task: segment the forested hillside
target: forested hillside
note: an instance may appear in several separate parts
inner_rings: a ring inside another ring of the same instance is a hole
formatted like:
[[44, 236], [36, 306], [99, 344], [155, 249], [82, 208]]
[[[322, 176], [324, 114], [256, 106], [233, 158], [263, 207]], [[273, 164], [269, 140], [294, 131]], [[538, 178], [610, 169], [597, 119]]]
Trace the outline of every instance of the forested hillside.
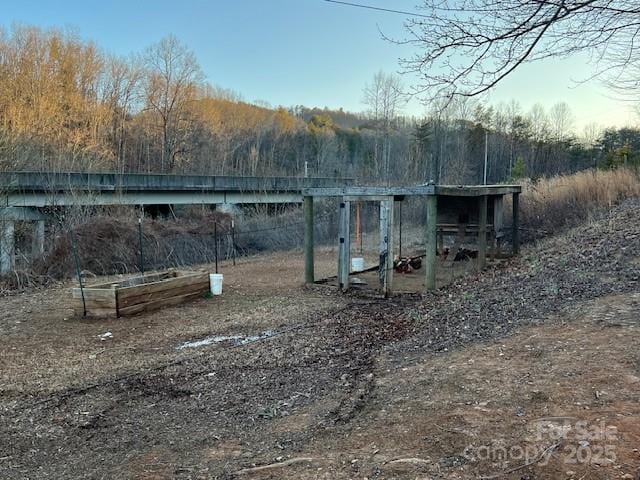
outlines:
[[105, 53], [98, 46], [62, 31], [20, 26], [0, 34], [0, 169], [5, 170], [105, 171], [261, 175], [303, 175], [306, 162], [310, 176], [351, 176], [372, 182], [399, 181], [416, 183], [431, 179], [454, 183], [475, 183], [481, 181], [486, 139], [489, 159], [488, 179], [491, 183], [522, 176], [538, 176], [639, 161], [640, 130], [587, 128], [581, 135], [573, 132], [573, 118], [568, 105], [560, 103], [546, 110], [538, 105], [526, 112], [515, 102], [507, 105], [489, 106], [475, 100], [454, 102], [445, 108], [425, 107], [424, 118], [402, 116], [402, 98], [391, 98], [394, 108], [379, 108], [398, 92], [385, 87], [386, 74], [378, 74], [371, 85], [364, 88], [362, 114], [298, 106], [287, 108], [247, 102], [231, 91], [209, 86], [216, 78], [205, 78], [196, 59], [187, 47], [171, 36], [125, 59]]

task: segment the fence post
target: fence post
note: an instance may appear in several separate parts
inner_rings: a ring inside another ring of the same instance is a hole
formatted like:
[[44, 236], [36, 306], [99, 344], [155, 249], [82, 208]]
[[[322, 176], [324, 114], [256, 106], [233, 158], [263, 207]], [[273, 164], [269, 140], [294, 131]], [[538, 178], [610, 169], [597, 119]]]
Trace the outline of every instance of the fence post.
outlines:
[[437, 244], [437, 195], [433, 194], [426, 197], [427, 209], [427, 216], [425, 226], [425, 286], [426, 290], [436, 290], [436, 276], [437, 260], [436, 256]]
[[312, 196], [305, 196], [303, 201], [304, 215], [304, 246], [305, 268], [305, 283], [310, 284], [314, 283], [315, 279], [314, 264], [314, 200]]
[[349, 282], [350, 264], [350, 202], [342, 198], [340, 202], [339, 211], [340, 215], [339, 234], [338, 272], [338, 279], [339, 289], [346, 292], [350, 286]]

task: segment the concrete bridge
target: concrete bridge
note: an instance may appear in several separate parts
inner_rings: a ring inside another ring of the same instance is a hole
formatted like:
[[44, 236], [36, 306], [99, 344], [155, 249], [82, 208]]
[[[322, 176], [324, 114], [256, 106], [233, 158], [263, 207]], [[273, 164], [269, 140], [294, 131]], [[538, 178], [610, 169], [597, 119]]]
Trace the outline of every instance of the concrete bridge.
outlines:
[[82, 205], [134, 205], [256, 203], [301, 203], [303, 189], [341, 187], [352, 185], [353, 179], [329, 178], [206, 176], [187, 175], [94, 173], [0, 172], [0, 207], [36, 207]]
[[15, 252], [14, 229], [16, 221], [29, 221], [35, 224], [32, 252], [34, 256], [41, 255], [44, 249], [45, 222], [47, 218], [39, 209], [45, 207], [60, 207], [82, 205], [197, 205], [275, 203], [303, 203], [302, 191], [309, 188], [335, 188], [353, 185], [353, 179], [329, 178], [206, 176], [188, 175], [95, 173], [72, 172], [68, 173], [48, 172], [2, 172], [0, 179], [0, 274], [8, 273], [13, 269]]

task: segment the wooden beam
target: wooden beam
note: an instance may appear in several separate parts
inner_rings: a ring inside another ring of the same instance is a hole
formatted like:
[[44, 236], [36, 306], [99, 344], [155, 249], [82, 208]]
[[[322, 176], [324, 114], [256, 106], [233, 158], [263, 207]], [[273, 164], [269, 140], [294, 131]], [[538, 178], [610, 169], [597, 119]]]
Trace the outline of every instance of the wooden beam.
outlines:
[[[325, 188], [312, 188], [302, 189], [302, 195], [333, 197], [347, 197], [343, 199], [354, 200], [348, 197], [382, 197], [412, 195], [433, 195], [436, 188], [432, 185], [422, 185], [424, 186], [402, 187], [388, 187], [366, 186], [331, 187]], [[360, 200], [366, 200], [366, 198], [360, 198]]]
[[[376, 202], [385, 201], [390, 197], [387, 195], [347, 195], [342, 197], [344, 201], [357, 202]], [[398, 198], [402, 198], [399, 195]]]
[[520, 251], [519, 225], [519, 198], [520, 194], [514, 192], [512, 202], [513, 209], [512, 216], [512, 234], [513, 254], [518, 255]]
[[469, 185], [451, 186], [453, 185], [437, 185], [435, 188], [435, 194], [443, 196], [472, 196], [495, 195], [504, 195], [516, 192], [520, 192], [522, 188], [520, 185]]
[[339, 209], [340, 218], [339, 231], [339, 242], [338, 265], [338, 282], [339, 288], [343, 291], [347, 291], [349, 287], [350, 259], [350, 202], [345, 201], [341, 201]]
[[[436, 269], [437, 265], [436, 261], [437, 237], [437, 196], [429, 196], [427, 199], [427, 216], [425, 224], [425, 288], [428, 290], [436, 290]], [[455, 255], [456, 252], [450, 252], [450, 255]]]
[[478, 241], [478, 265], [480, 269], [484, 269], [486, 266], [487, 244], [487, 216], [488, 198], [486, 195], [479, 198], [478, 202], [479, 210]]
[[305, 283], [309, 284], [314, 282], [315, 278], [314, 265], [314, 202], [313, 197], [309, 196], [305, 196], [303, 201], [304, 211], [304, 246], [305, 268]]
[[504, 234], [504, 196], [496, 196], [492, 198], [494, 202], [493, 215], [493, 240], [494, 258], [500, 255], [501, 242]]

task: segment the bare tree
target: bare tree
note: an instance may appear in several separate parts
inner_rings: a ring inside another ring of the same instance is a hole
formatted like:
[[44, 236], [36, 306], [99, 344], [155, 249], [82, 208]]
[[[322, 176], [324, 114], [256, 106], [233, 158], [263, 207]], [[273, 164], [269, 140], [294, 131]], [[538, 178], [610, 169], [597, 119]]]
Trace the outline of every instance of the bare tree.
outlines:
[[175, 164], [176, 157], [182, 150], [186, 144], [184, 138], [188, 124], [189, 104], [195, 97], [198, 82], [202, 81], [202, 72], [194, 54], [173, 36], [168, 36], [146, 50], [143, 58], [148, 71], [145, 83], [145, 98], [149, 109], [158, 115], [160, 121], [161, 137], [161, 171], [171, 170]]
[[549, 116], [553, 141], [554, 140], [558, 142], [565, 141], [570, 137], [574, 122], [574, 117], [569, 106], [566, 102], [560, 102], [554, 105], [553, 105], [549, 112]]
[[127, 161], [126, 156], [127, 147], [126, 142], [127, 134], [126, 130], [127, 120], [135, 111], [140, 99], [140, 84], [143, 72], [139, 61], [134, 56], [129, 60], [124, 60], [120, 58], [111, 56], [105, 60], [106, 65], [104, 75], [102, 94], [102, 102], [110, 110], [112, 122], [111, 130], [114, 152], [117, 157], [119, 172], [125, 173]]
[[532, 139], [536, 142], [543, 142], [548, 138], [549, 132], [549, 120], [542, 104], [536, 103], [531, 108], [527, 116], [527, 118], [530, 124], [531, 128]]
[[592, 122], [584, 126], [580, 140], [583, 146], [590, 149], [595, 147], [598, 141], [602, 136], [603, 132], [603, 128], [598, 123]]
[[370, 109], [370, 114], [376, 125], [376, 137], [382, 137], [382, 151], [380, 155], [378, 149], [378, 138], [376, 138], [376, 143], [374, 153], [376, 164], [380, 156], [382, 159], [384, 176], [387, 181], [389, 178], [389, 167], [391, 154], [389, 137], [392, 123], [406, 103], [405, 96], [403, 92], [403, 85], [399, 76], [395, 74], [388, 74], [382, 71], [375, 74], [371, 83], [366, 85], [364, 89], [364, 102]]
[[640, 90], [637, 74], [640, 70], [640, 56], [635, 39], [640, 31], [640, 3], [636, 0], [539, 0], [533, 1], [511, 0], [424, 0], [424, 15], [407, 21], [409, 35], [405, 42], [418, 46], [421, 52], [403, 62], [408, 71], [418, 73], [422, 80], [417, 89], [432, 96], [473, 96], [486, 92], [523, 64], [547, 58], [564, 58], [579, 52], [589, 53], [594, 64], [594, 76], [603, 76], [614, 86], [636, 92]]

